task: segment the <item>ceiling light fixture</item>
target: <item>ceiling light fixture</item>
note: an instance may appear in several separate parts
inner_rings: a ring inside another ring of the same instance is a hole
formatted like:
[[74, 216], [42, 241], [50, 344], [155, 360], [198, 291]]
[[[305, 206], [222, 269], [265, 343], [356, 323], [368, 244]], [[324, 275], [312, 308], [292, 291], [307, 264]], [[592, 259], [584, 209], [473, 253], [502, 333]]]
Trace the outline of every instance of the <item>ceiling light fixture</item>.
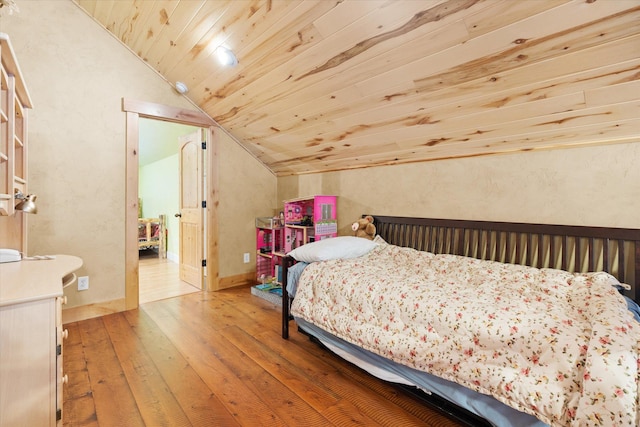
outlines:
[[221, 45], [216, 48], [214, 52], [220, 63], [224, 66], [228, 66], [233, 67], [237, 65], [238, 63], [237, 57], [235, 55], [230, 49], [226, 47]]
[[188, 88], [186, 84], [182, 82], [178, 81], [175, 84], [175, 88], [180, 94], [184, 94], [188, 92]]

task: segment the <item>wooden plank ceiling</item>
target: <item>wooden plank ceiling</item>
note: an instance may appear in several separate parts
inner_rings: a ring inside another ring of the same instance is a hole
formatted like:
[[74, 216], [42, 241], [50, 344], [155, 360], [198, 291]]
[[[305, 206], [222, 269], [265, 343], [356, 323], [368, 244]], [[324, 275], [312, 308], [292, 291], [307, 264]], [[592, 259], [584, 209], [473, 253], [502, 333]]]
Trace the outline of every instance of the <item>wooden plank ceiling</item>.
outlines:
[[[188, 97], [214, 119], [278, 176], [442, 159], [595, 144], [640, 141], [640, 0], [182, 0], [75, 0], [78, 5], [172, 84], [181, 80], [189, 87]], [[222, 67], [212, 53], [222, 43], [234, 50], [240, 63], [234, 67]]]

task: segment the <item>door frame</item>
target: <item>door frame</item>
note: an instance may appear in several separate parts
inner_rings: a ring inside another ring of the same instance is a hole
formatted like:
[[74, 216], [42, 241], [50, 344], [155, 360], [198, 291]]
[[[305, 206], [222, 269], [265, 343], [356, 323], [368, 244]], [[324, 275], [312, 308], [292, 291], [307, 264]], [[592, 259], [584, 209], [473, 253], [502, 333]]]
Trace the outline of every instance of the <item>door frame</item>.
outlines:
[[125, 220], [125, 310], [136, 309], [139, 305], [139, 282], [138, 259], [137, 227], [138, 209], [138, 173], [139, 117], [195, 126], [208, 129], [210, 133], [210, 141], [205, 153], [206, 158], [206, 194], [204, 195], [206, 203], [205, 219], [207, 226], [206, 246], [205, 250], [207, 258], [207, 270], [206, 279], [203, 285], [203, 290], [217, 290], [219, 286], [218, 243], [218, 214], [217, 210], [219, 189], [218, 178], [218, 148], [217, 133], [218, 125], [212, 118], [199, 111], [189, 110], [143, 101], [133, 100], [122, 98], [122, 109], [126, 114], [126, 162], [125, 197], [126, 201]]

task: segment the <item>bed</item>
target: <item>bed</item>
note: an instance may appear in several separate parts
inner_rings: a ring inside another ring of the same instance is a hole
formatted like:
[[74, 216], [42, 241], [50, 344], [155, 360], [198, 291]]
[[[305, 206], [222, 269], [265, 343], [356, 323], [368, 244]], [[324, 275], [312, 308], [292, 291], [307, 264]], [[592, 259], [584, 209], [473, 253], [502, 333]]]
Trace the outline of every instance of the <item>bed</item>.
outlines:
[[156, 249], [160, 258], [166, 258], [166, 240], [167, 236], [166, 223], [166, 215], [159, 215], [159, 218], [138, 218], [138, 242], [139, 250], [150, 249]]
[[469, 425], [519, 426], [572, 425], [639, 425], [640, 317], [640, 230], [632, 229], [374, 216], [377, 230], [376, 242], [358, 243], [367, 249], [344, 248], [340, 238], [322, 248], [286, 256], [283, 263], [283, 281], [289, 284], [282, 297], [282, 337], [288, 338], [290, 320], [295, 319], [298, 329], [329, 349], [380, 378], [397, 383]]

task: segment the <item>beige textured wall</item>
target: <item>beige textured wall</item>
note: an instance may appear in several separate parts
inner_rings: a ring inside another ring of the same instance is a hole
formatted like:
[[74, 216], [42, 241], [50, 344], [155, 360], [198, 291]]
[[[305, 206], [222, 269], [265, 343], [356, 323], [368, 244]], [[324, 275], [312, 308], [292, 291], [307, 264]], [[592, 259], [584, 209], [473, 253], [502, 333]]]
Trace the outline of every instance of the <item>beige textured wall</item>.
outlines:
[[283, 199], [314, 194], [338, 194], [339, 233], [349, 234], [349, 224], [363, 213], [406, 216], [504, 221], [640, 228], [640, 143], [634, 143], [514, 154], [450, 160], [282, 178], [278, 182], [278, 198]]
[[39, 214], [29, 218], [28, 245], [30, 254], [64, 253], [80, 256], [85, 264], [78, 274], [90, 276], [90, 289], [82, 292], [67, 289], [69, 307], [124, 298], [124, 266], [125, 116], [121, 108], [121, 98], [139, 99], [182, 107], [191, 105], [172, 91], [168, 85], [69, 1], [19, 2], [20, 12], [12, 15], [2, 14], [0, 30], [9, 34], [34, 104], [29, 117], [29, 189], [38, 195]]
[[[34, 104], [29, 126], [29, 189], [38, 195], [39, 214], [29, 218], [29, 254], [65, 253], [82, 257], [85, 265], [77, 274], [90, 276], [90, 290], [81, 292], [68, 288], [65, 292], [69, 300], [68, 307], [124, 299], [125, 145], [125, 115], [120, 107], [122, 98], [141, 100], [183, 108], [193, 109], [192, 105], [179, 95], [161, 78], [88, 17], [69, 0], [19, 1], [20, 12], [9, 16], [4, 10], [0, 19], [0, 31], [9, 34]], [[256, 188], [251, 181], [260, 165], [250, 157], [242, 156], [240, 161], [234, 158], [238, 153], [230, 142], [221, 149], [225, 161], [234, 166], [244, 189]], [[228, 222], [226, 232], [235, 235], [240, 233], [232, 213], [226, 207], [221, 218]], [[221, 260], [222, 274], [241, 274], [245, 266], [227, 265]], [[275, 194], [276, 179], [267, 172], [260, 178], [271, 182], [271, 205]], [[231, 195], [235, 198], [261, 200], [250, 190]], [[250, 248], [248, 241], [232, 249], [233, 257], [242, 258], [234, 252]], [[228, 241], [235, 239], [227, 237], [220, 245], [220, 254], [226, 254]], [[242, 218], [242, 233], [250, 220]], [[241, 167], [254, 170], [248, 173], [237, 172]], [[265, 198], [269, 198], [269, 192], [259, 187]], [[230, 189], [240, 183], [236, 182], [227, 185]], [[226, 164], [222, 173], [228, 173]]]
[[[256, 244], [255, 239], [255, 217], [273, 215], [277, 207], [276, 200], [277, 181], [275, 176], [263, 166], [259, 165], [253, 157], [236, 143], [226, 132], [219, 132], [219, 142], [218, 151], [220, 168], [219, 169], [220, 202], [219, 209], [219, 244], [221, 249], [219, 256], [219, 268], [220, 276], [225, 277], [255, 271]], [[243, 253], [250, 253], [251, 263], [243, 264]]]

